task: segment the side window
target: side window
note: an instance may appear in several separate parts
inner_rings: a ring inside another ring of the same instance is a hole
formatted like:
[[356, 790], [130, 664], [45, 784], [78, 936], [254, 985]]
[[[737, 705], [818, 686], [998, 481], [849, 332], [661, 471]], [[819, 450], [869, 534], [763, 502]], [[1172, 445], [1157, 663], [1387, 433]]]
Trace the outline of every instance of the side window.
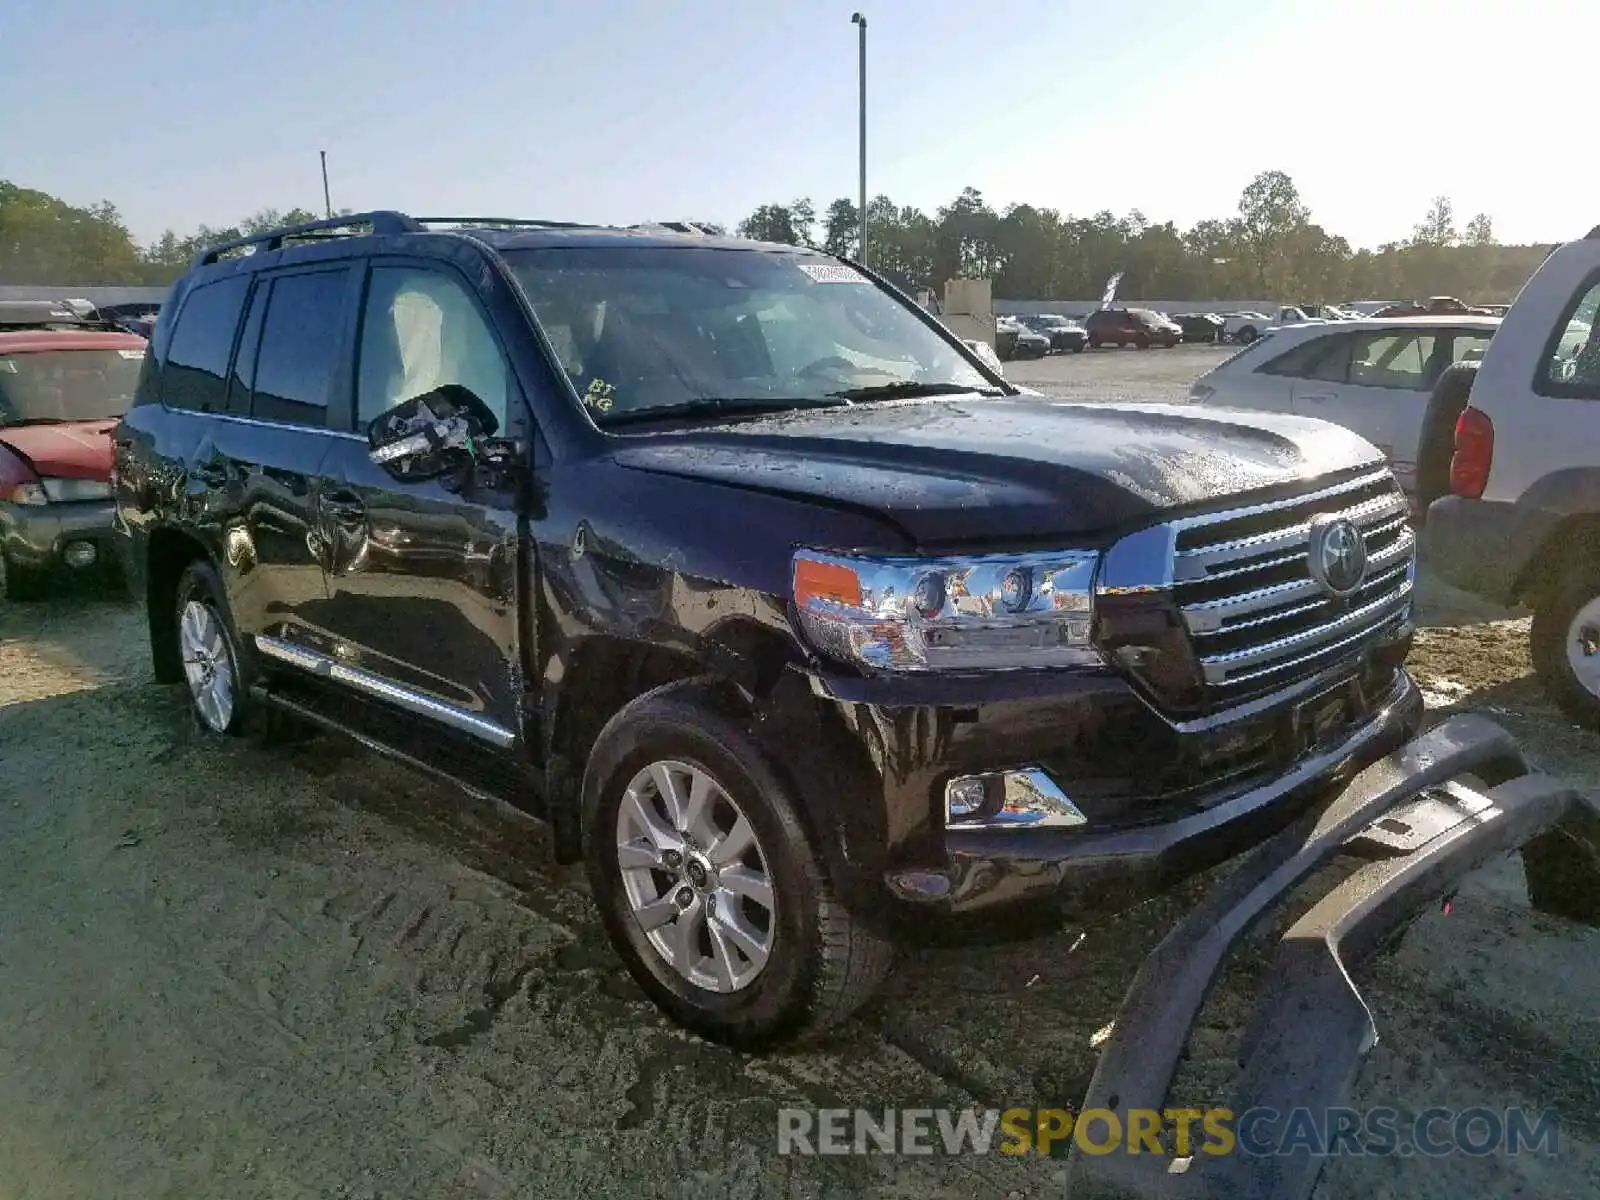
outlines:
[[1346, 336], [1331, 336], [1310, 339], [1257, 367], [1258, 373], [1329, 382], [1343, 382], [1345, 377], [1346, 352], [1350, 339]]
[[1451, 362], [1472, 362], [1481, 361], [1492, 336], [1490, 332], [1467, 332], [1459, 331], [1453, 336], [1449, 358]]
[[1535, 390], [1542, 395], [1579, 399], [1600, 400], [1600, 280], [1591, 277], [1577, 292], [1560, 322], [1556, 326], [1535, 380]]
[[1427, 390], [1431, 388], [1430, 371], [1435, 379], [1443, 367], [1433, 370], [1440, 360], [1438, 340], [1432, 332], [1407, 332], [1398, 333], [1380, 332], [1355, 335], [1349, 377], [1351, 385], [1404, 390]]
[[357, 387], [358, 430], [398, 403], [452, 382], [469, 388], [494, 414], [504, 430], [511, 388], [509, 368], [489, 326], [465, 286], [440, 271], [408, 266], [379, 266], [372, 271], [362, 324]]
[[252, 414], [256, 418], [317, 427], [325, 427], [343, 332], [347, 273], [345, 269], [279, 276], [271, 282], [255, 368]]
[[183, 301], [170, 342], [163, 374], [162, 402], [168, 407], [209, 412], [223, 412], [226, 402], [226, 375], [239, 320], [250, 281], [249, 276], [236, 276], [194, 288]]
[[257, 354], [270, 285], [264, 282], [253, 293], [229, 381], [227, 405], [229, 413], [248, 417], [251, 410], [251, 393], [254, 383]]

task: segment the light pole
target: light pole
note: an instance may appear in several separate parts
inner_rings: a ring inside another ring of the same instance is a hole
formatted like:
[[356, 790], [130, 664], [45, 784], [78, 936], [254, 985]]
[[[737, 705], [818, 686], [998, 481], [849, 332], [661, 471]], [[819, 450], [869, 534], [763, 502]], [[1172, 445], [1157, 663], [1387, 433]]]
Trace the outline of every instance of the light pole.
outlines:
[[858, 26], [859, 34], [859, 259], [865, 266], [868, 258], [868, 230], [866, 164], [866, 119], [867, 18], [862, 12], [854, 12], [851, 18], [852, 23]]
[[325, 202], [325, 213], [327, 218], [331, 219], [332, 214], [327, 171], [326, 150], [319, 151], [321, 163], [321, 171]]

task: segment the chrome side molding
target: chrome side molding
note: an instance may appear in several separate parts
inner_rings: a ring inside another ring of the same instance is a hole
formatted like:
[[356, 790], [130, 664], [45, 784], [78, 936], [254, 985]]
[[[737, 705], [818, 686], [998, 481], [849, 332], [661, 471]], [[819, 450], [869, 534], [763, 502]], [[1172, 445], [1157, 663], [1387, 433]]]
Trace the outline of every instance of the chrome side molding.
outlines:
[[301, 669], [313, 675], [344, 684], [375, 698], [444, 724], [501, 748], [509, 748], [516, 743], [516, 734], [502, 726], [466, 710], [405, 687], [372, 672], [346, 664], [320, 652], [277, 638], [259, 634], [254, 637], [255, 647], [266, 656]]

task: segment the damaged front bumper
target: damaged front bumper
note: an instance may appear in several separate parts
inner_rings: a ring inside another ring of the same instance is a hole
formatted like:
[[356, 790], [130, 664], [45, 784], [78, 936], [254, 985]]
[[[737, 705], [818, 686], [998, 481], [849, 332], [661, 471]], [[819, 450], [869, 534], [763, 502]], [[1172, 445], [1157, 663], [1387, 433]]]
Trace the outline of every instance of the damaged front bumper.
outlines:
[[[1543, 863], [1563, 863], [1565, 887], [1594, 895], [1595, 881], [1571, 876], [1573, 857], [1560, 847], [1574, 838], [1593, 842], [1596, 803], [1565, 784], [1530, 770], [1508, 734], [1486, 718], [1465, 715], [1451, 718], [1363, 770], [1330, 803], [1253, 851], [1167, 935], [1144, 963], [1122, 1006], [1080, 1111], [1109, 1110], [1126, 1128], [1131, 1110], [1163, 1110], [1192, 1026], [1230, 948], [1310, 873], [1343, 852], [1370, 859], [1296, 922], [1283, 937], [1245, 1040], [1233, 1111], [1306, 1109], [1319, 1114], [1339, 1106], [1378, 1034], [1370, 1014], [1347, 970], [1455, 888], [1463, 876], [1497, 855], [1522, 847], [1531, 890], [1538, 894]], [[1067, 1195], [1073, 1200], [1094, 1197], [1308, 1197], [1326, 1159], [1310, 1150], [1178, 1159], [1120, 1153], [1087, 1156], [1075, 1148], [1067, 1164]], [[1496, 785], [1478, 793], [1456, 782], [1465, 775]], [[1576, 858], [1590, 872], [1598, 859], [1588, 844]]]

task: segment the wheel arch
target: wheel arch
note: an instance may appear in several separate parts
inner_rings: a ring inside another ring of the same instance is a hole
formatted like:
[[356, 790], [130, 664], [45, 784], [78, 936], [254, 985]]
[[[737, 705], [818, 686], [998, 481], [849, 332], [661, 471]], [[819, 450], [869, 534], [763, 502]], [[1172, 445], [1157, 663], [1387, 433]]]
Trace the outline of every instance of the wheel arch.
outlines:
[[151, 530], [146, 547], [146, 563], [144, 572], [146, 612], [155, 678], [161, 683], [176, 683], [183, 678], [177, 635], [175, 608], [177, 585], [186, 567], [197, 560], [215, 564], [214, 559], [202, 542], [188, 532], [168, 525]]

